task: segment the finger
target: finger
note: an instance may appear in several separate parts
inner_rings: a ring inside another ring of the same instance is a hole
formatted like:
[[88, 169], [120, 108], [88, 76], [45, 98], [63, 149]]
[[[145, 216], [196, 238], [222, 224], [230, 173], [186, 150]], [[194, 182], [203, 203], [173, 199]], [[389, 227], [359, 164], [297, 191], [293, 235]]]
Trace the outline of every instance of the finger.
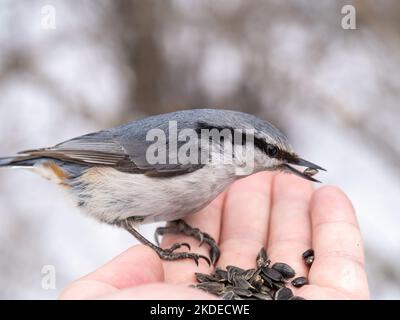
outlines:
[[349, 200], [341, 190], [335, 187], [323, 187], [315, 192], [312, 198], [311, 205], [311, 215], [313, 235], [313, 246], [315, 253], [315, 260], [309, 273], [310, 283], [321, 286], [333, 288], [343, 292], [354, 298], [367, 298], [369, 294], [367, 280], [364, 265], [364, 254], [361, 236], [354, 210]]
[[313, 190], [312, 184], [308, 181], [290, 174], [281, 173], [275, 176], [273, 183], [273, 191], [271, 213], [271, 217], [267, 252], [273, 263], [276, 262], [283, 262], [289, 264], [295, 271], [297, 276], [307, 276], [308, 270], [302, 259], [302, 253], [311, 247], [311, 225], [309, 209], [310, 200]]
[[72, 283], [62, 293], [60, 299], [78, 299], [95, 298], [101, 295], [117, 292], [121, 289], [138, 285], [160, 281], [164, 281], [164, 272], [160, 260], [155, 252], [151, 249], [142, 245], [137, 245], [127, 250], [97, 270]]
[[220, 242], [221, 256], [218, 265], [222, 267], [229, 265], [233, 265], [245, 268], [253, 268], [255, 265], [255, 259], [261, 247], [265, 246], [269, 219], [271, 184], [273, 173], [262, 172], [238, 181], [229, 188], [226, 198], [224, 208]]
[[178, 285], [162, 283], [154, 283], [152, 284], [147, 284], [135, 287], [122, 290], [117, 293], [101, 296], [100, 299], [127, 300], [198, 300], [209, 300], [218, 299], [217, 297], [209, 294], [205, 292], [198, 289], [191, 288], [186, 285]]
[[[221, 218], [225, 194], [221, 194], [211, 203], [207, 207], [195, 214], [189, 216], [184, 220], [192, 227], [199, 228], [201, 231], [206, 232], [218, 243], [220, 234]], [[189, 259], [174, 261], [163, 261], [163, 265], [165, 270], [165, 278], [167, 282], [174, 283], [191, 283], [195, 282], [195, 272], [199, 272], [204, 273], [209, 272], [213, 269], [202, 259], [199, 260], [199, 266], [197, 266], [193, 260]], [[162, 246], [163, 248], [167, 248], [174, 244], [174, 243], [185, 242], [189, 243], [191, 247], [191, 252], [198, 253], [207, 257], [209, 257], [209, 247], [206, 243], [199, 247], [199, 243], [196, 239], [182, 235], [167, 234], [163, 237]], [[188, 249], [187, 248], [183, 248], [175, 252], [177, 252]]]

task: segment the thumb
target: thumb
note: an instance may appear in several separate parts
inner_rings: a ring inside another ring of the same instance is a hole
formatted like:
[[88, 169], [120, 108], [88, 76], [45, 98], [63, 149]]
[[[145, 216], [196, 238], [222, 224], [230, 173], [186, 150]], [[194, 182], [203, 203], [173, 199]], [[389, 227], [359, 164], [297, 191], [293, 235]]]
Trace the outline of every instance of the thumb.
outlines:
[[95, 271], [72, 283], [60, 294], [60, 299], [92, 299], [107, 294], [111, 294], [120, 291], [120, 289], [137, 286], [137, 285], [164, 281], [164, 273], [161, 261], [155, 252], [146, 246], [138, 245], [130, 248], [107, 263]]

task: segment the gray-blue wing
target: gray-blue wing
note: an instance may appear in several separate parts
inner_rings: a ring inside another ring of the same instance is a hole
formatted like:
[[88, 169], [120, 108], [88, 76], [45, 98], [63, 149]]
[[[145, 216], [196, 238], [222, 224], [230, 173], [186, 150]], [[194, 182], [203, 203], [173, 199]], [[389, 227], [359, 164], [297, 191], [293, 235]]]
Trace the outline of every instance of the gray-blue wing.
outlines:
[[81, 136], [64, 142], [50, 148], [30, 150], [20, 152], [21, 156], [29, 158], [36, 157], [47, 157], [75, 163], [84, 164], [90, 166], [107, 166], [112, 167], [120, 171], [130, 173], [142, 173], [151, 176], [159, 177], [164, 176], [179, 175], [191, 172], [199, 169], [203, 165], [190, 164], [168, 163], [149, 163], [146, 154], [148, 147], [154, 142], [150, 141], [146, 141], [145, 137], [132, 138], [122, 134], [117, 134], [111, 130], [105, 130]]

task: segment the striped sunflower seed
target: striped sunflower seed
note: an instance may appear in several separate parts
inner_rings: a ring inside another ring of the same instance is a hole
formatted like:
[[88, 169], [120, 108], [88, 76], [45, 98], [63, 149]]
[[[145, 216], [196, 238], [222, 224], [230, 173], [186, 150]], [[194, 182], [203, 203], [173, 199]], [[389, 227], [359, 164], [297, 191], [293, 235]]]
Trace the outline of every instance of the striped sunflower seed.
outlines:
[[292, 296], [293, 298], [293, 293], [291, 289], [284, 287], [283, 287], [276, 291], [274, 298], [276, 300], [289, 300]]
[[307, 284], [308, 284], [308, 279], [305, 277], [298, 277], [293, 280], [292, 281], [291, 283], [293, 286], [298, 288], [303, 286]]
[[271, 268], [279, 272], [285, 279], [289, 279], [294, 277], [295, 276], [295, 272], [294, 269], [287, 264], [285, 263], [274, 263]]
[[269, 262], [267, 254], [265, 249], [263, 248], [262, 247], [257, 257], [256, 262], [258, 268], [263, 267], [265, 267], [269, 265]]
[[284, 281], [284, 278], [282, 274], [278, 271], [274, 269], [267, 267], [262, 267], [261, 269], [263, 274], [268, 278], [275, 282], [279, 282]]

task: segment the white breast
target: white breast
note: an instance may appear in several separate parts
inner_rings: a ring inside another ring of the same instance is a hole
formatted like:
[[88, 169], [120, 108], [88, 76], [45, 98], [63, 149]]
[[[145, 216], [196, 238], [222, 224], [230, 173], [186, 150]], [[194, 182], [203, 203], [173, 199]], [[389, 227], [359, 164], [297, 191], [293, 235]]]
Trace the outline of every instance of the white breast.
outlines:
[[81, 186], [78, 192], [78, 196], [85, 211], [91, 215], [105, 222], [112, 223], [132, 216], [143, 217], [143, 223], [174, 220], [196, 212], [208, 204], [232, 182], [237, 178], [225, 167], [215, 166], [207, 166], [194, 172], [174, 177], [166, 177], [162, 178], [150, 177], [140, 174], [124, 173], [111, 168], [99, 167], [90, 169], [78, 179]]

